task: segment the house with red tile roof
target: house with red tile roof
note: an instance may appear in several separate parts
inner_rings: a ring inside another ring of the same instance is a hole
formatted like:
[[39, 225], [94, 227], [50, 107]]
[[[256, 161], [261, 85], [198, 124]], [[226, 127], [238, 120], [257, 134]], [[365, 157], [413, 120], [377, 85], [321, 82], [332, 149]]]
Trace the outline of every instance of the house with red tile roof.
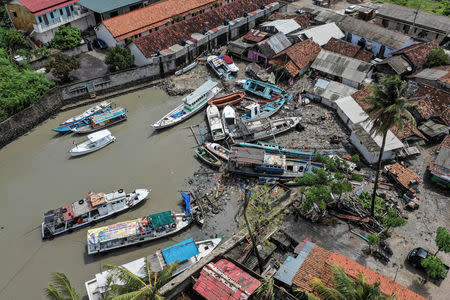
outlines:
[[402, 192], [406, 192], [412, 189], [412, 190], [417, 191], [419, 185], [423, 180], [415, 172], [399, 163], [396, 163], [391, 165], [387, 165], [384, 167], [384, 171], [388, 178], [390, 178], [398, 185]]
[[420, 84], [417, 89], [413, 95], [409, 100], [410, 101], [419, 105], [422, 109], [418, 110], [415, 115], [419, 122], [427, 120], [432, 119], [447, 126], [450, 126], [450, 111], [449, 106], [450, 92], [428, 85], [424, 84]]
[[441, 66], [437, 67], [423, 69], [416, 72], [406, 77], [410, 78], [416, 82], [429, 85], [438, 88], [449, 91], [450, 89], [450, 65]]
[[52, 40], [59, 26], [67, 24], [85, 31], [90, 26], [95, 26], [95, 19], [92, 12], [78, 5], [78, 0], [19, 0], [13, 1], [6, 4], [7, 11], [12, 23], [17, 30], [21, 30], [31, 34], [31, 36], [36, 42], [47, 43]]
[[343, 40], [332, 37], [324, 46], [323, 44], [323, 49], [343, 55], [361, 60], [366, 62], [370, 62], [373, 56], [373, 53], [365, 50], [362, 47]]

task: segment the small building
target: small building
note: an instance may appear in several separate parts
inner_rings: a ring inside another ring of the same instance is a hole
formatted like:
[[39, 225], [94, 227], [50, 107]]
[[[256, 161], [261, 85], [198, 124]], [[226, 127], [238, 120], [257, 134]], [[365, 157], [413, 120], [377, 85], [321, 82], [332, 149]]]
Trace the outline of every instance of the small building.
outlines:
[[361, 46], [352, 44], [352, 43], [339, 39], [332, 37], [324, 46], [323, 44], [323, 49], [343, 55], [367, 62], [371, 62], [373, 57], [373, 53], [365, 50]]
[[141, 1], [143, 0], [122, 0], [118, 1], [102, 0], [94, 0], [96, 1], [88, 0], [81, 0], [77, 3], [93, 12], [97, 23], [101, 23], [101, 21], [139, 9], [145, 6], [153, 3], [159, 0]]
[[275, 34], [281, 32], [286, 35], [292, 33], [301, 29], [300, 25], [293, 19], [282, 19], [280, 20], [268, 21], [261, 24], [259, 28], [263, 31], [267, 32], [271, 34]]
[[359, 88], [367, 78], [371, 78], [372, 74], [372, 64], [368, 63], [332, 52], [322, 49], [321, 51], [311, 66], [311, 68], [323, 74], [328, 78], [341, 82], [355, 88]]
[[305, 88], [305, 94], [307, 98], [318, 101], [327, 106], [336, 109], [337, 107], [335, 103], [338, 99], [354, 94], [357, 90], [349, 86], [335, 81], [319, 78], [314, 82], [308, 82]]
[[244, 37], [241, 37], [237, 39], [229, 42], [227, 46], [227, 50], [233, 55], [241, 59], [247, 59], [248, 53], [249, 50], [254, 47], [254, 44], [252, 43], [245, 42]]
[[436, 87], [437, 88], [448, 91], [450, 90], [450, 66], [446, 65], [448, 66], [443, 66], [431, 68], [423, 69], [407, 77], [420, 84], [424, 84]]
[[299, 24], [301, 29], [305, 29], [311, 26], [309, 19], [306, 14], [288, 13], [280, 12], [276, 12], [269, 16], [268, 19], [270, 21], [285, 19], [292, 19], [298, 24]]
[[369, 117], [364, 111], [358, 103], [350, 96], [346, 96], [339, 99], [335, 101], [336, 109], [338, 115], [344, 124], [349, 128], [353, 125], [366, 121]]
[[430, 41], [435, 41], [439, 44], [449, 37], [450, 29], [450, 17], [435, 14], [415, 9], [397, 5], [386, 2], [377, 10], [375, 18], [376, 23], [384, 27], [404, 33], [415, 38]]
[[410, 101], [419, 105], [421, 108], [420, 110], [416, 111], [414, 115], [418, 123], [431, 119], [439, 123], [441, 123], [447, 126], [450, 126], [450, 111], [449, 106], [450, 92], [428, 85], [424, 84], [420, 84], [417, 89], [409, 100]]
[[424, 133], [429, 139], [434, 141], [439, 140], [443, 137], [449, 134], [449, 127], [440, 123], [438, 123], [432, 120], [428, 120], [419, 126], [418, 129]]
[[411, 169], [407, 168], [399, 163], [396, 163], [391, 165], [386, 165], [383, 170], [387, 177], [394, 181], [403, 193], [412, 190], [417, 192], [419, 184], [422, 183], [423, 180], [414, 172]]
[[325, 45], [332, 38], [336, 39], [340, 39], [346, 36], [344, 34], [335, 23], [328, 23], [321, 25], [317, 26], [308, 28], [308, 29], [289, 34], [288, 37], [293, 38], [299, 41], [305, 40], [307, 39], [311, 39], [315, 42], [321, 46]]
[[252, 61], [257, 62], [266, 67], [269, 59], [281, 52], [292, 45], [292, 44], [283, 32], [278, 32], [269, 38], [257, 43], [252, 49], [248, 50], [248, 59]]
[[55, 33], [61, 25], [69, 25], [76, 27], [82, 31], [87, 29], [90, 26], [95, 26], [96, 22], [92, 12], [76, 3], [79, 1], [67, 0], [49, 0], [45, 1], [27, 0], [14, 0], [6, 4], [6, 9], [11, 21], [16, 29], [28, 33], [35, 40], [45, 44], [49, 42], [53, 39]]
[[400, 55], [396, 55], [398, 56], [392, 56], [387, 58], [380, 62], [376, 63], [375, 68], [377, 72], [386, 74], [391, 75], [397, 75], [402, 76], [407, 74], [413, 72], [413, 69], [410, 62], [407, 59]]
[[355, 10], [357, 13], [357, 17], [360, 19], [367, 21], [371, 20], [375, 17], [376, 11], [380, 6], [380, 4], [376, 4], [372, 3], [368, 2], [370, 3], [358, 3], [358, 6], [357, 4]]
[[442, 142], [438, 148], [436, 157], [431, 162], [428, 168], [430, 172], [432, 181], [442, 185], [450, 189], [450, 135], [447, 135]]

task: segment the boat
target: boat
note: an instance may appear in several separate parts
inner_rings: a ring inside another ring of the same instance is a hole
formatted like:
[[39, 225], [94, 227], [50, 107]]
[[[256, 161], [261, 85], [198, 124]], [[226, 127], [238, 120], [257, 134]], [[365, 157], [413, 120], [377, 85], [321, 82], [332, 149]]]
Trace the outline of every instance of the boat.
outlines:
[[318, 161], [319, 155], [324, 156], [330, 156], [333, 152], [331, 151], [327, 153], [312, 153], [299, 151], [288, 147], [284, 145], [279, 145], [261, 141], [259, 141], [253, 144], [251, 143], [240, 142], [236, 145], [243, 147], [256, 149], [260, 149], [264, 150], [269, 153], [278, 153], [286, 155], [286, 157], [299, 159], [303, 160], [307, 160]]
[[89, 124], [74, 128], [71, 130], [75, 133], [88, 133], [99, 130], [101, 129], [126, 120], [127, 119], [126, 110], [120, 107], [116, 108], [104, 113], [89, 117]]
[[240, 70], [239, 69], [234, 62], [234, 61], [230, 56], [226, 55], [222, 56], [224, 57], [220, 57], [224, 60], [228, 67], [231, 73], [236, 73]]
[[212, 153], [216, 156], [226, 161], [228, 161], [230, 152], [230, 150], [229, 150], [223, 146], [217, 143], [211, 143], [207, 142], [206, 144], [205, 142], [205, 147]]
[[110, 193], [90, 193], [87, 197], [60, 208], [48, 211], [44, 215], [44, 220], [41, 226], [42, 239], [50, 239], [61, 234], [73, 231], [89, 225], [109, 218], [125, 211], [135, 206], [148, 197], [150, 190], [144, 189], [137, 189], [128, 195], [123, 189], [119, 189]]
[[244, 99], [245, 95], [245, 92], [237, 92], [222, 97], [211, 99], [213, 100], [208, 101], [208, 104], [217, 106], [217, 108], [221, 109], [228, 105], [234, 105], [240, 102]]
[[206, 110], [206, 113], [211, 133], [212, 139], [215, 141], [223, 140], [226, 136], [224, 130], [219, 110], [216, 106], [212, 105], [209, 105]]
[[293, 97], [288, 93], [284, 93], [283, 96], [276, 100], [271, 101], [261, 106], [259, 103], [255, 103], [251, 104], [248, 108], [249, 110], [243, 115], [241, 117], [244, 122], [246, 122], [263, 118], [267, 118], [273, 115], [280, 110], [283, 105]]
[[174, 75], [177, 76], [179, 76], [193, 69], [198, 65], [198, 61], [196, 59], [194, 62], [185, 67], [180, 70], [176, 71]]
[[209, 80], [202, 85], [193, 92], [187, 96], [182, 99], [182, 104], [181, 104], [166, 115], [153, 125], [153, 129], [161, 129], [173, 126], [187, 119], [193, 115], [201, 110], [207, 103], [211, 99], [220, 91], [218, 84], [219, 83]]
[[115, 141], [116, 139], [109, 130], [105, 129], [98, 132], [92, 133], [88, 135], [88, 140], [84, 142], [77, 145], [69, 151], [72, 157], [84, 155], [98, 150], [102, 148]]
[[243, 87], [245, 90], [256, 95], [266, 99], [270, 99], [281, 96], [281, 95], [286, 93], [286, 91], [275, 85], [248, 78], [244, 84]]
[[[121, 267], [125, 268], [132, 273], [141, 277], [147, 277], [145, 263], [146, 259], [150, 266], [152, 273], [157, 273], [163, 270], [166, 266], [171, 264], [175, 261], [178, 261], [179, 265], [172, 274], [172, 278], [176, 276], [194, 265], [203, 258], [207, 256], [218, 246], [222, 239], [218, 238], [196, 241], [192, 237], [161, 250], [159, 249], [154, 253], [146, 257], [143, 257], [123, 265]], [[104, 293], [108, 291], [108, 280], [114, 280], [116, 284], [120, 284], [120, 280], [109, 279], [112, 274], [109, 270], [96, 274], [94, 278], [85, 282], [86, 289], [89, 300], [99, 300], [104, 299], [103, 297]]]
[[220, 79], [228, 79], [228, 75], [232, 72], [224, 60], [217, 56], [212, 55], [207, 57], [207, 63]]
[[312, 168], [323, 168], [323, 165], [319, 163], [287, 158], [282, 154], [271, 154], [259, 149], [239, 147], [233, 146], [231, 150], [230, 158], [226, 166], [225, 171], [230, 173], [253, 177], [264, 177], [287, 178], [292, 178], [303, 177], [304, 174], [312, 172]]
[[214, 168], [220, 168], [222, 164], [220, 160], [212, 153], [206, 148], [204, 146], [200, 146], [199, 148], [195, 150], [195, 153], [196, 155], [201, 161]]
[[81, 114], [73, 117], [60, 124], [57, 128], [51, 129], [54, 131], [63, 133], [64, 132], [68, 132], [72, 129], [86, 124], [85, 120], [90, 117], [97, 114], [103, 113], [112, 109], [113, 103], [108, 101], [104, 101], [99, 104], [95, 106], [90, 108]]

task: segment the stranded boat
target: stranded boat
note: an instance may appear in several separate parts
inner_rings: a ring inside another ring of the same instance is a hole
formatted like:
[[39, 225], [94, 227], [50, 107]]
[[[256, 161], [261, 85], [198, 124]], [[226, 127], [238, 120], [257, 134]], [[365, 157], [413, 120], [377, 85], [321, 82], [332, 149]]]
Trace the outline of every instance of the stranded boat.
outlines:
[[195, 150], [195, 152], [196, 156], [203, 162], [214, 168], [220, 168], [222, 164], [220, 160], [212, 153], [206, 148], [203, 146], [202, 146]]
[[222, 123], [219, 110], [216, 106], [212, 105], [209, 105], [206, 110], [206, 113], [211, 133], [212, 138], [214, 141], [218, 141], [223, 139], [226, 137], [224, 129]]
[[118, 190], [107, 194], [102, 193], [94, 194], [90, 193], [88, 197], [54, 210], [47, 211], [44, 215], [44, 220], [41, 231], [42, 239], [48, 239], [61, 234], [66, 233], [111, 217], [127, 210], [144, 200], [148, 195], [150, 191], [146, 189], [138, 189], [127, 195], [123, 189]]
[[88, 140], [84, 142], [77, 145], [69, 151], [72, 157], [79, 156], [87, 154], [98, 150], [102, 148], [115, 141], [116, 139], [109, 130], [105, 129], [104, 130], [90, 134], [88, 136]]
[[220, 57], [224, 60], [228, 67], [231, 73], [236, 73], [240, 70], [239, 69], [234, 62], [234, 61], [230, 56], [226, 55], [222, 57]]
[[249, 92], [266, 99], [270, 99], [281, 96], [282, 94], [286, 93], [284, 90], [277, 86], [249, 78], [245, 82], [243, 86], [244, 89]]
[[211, 99], [221, 90], [218, 86], [218, 83], [210, 80], [207, 80], [203, 85], [198, 88], [192, 93], [182, 99], [182, 104], [170, 112], [157, 122], [153, 124], [153, 128], [158, 129], [166, 128], [177, 124], [185, 120], [193, 115], [202, 109], [207, 103]]
[[89, 117], [88, 120], [89, 123], [72, 129], [73, 133], [89, 133], [123, 121], [127, 119], [126, 111], [124, 108], [118, 107], [107, 112], [93, 116]]
[[[121, 266], [134, 274], [143, 277], [147, 276], [146, 271], [146, 258], [149, 265], [150, 263], [151, 273], [157, 273], [163, 270], [167, 266], [178, 260], [179, 265], [172, 274], [172, 277], [174, 277], [197, 263], [201, 259], [208, 255], [219, 245], [221, 238], [210, 239], [196, 242], [191, 238], [188, 239], [161, 250], [157, 250], [154, 254], [144, 257], [138, 259]], [[108, 291], [108, 279], [114, 281], [114, 284], [120, 284], [120, 280], [113, 278], [109, 279], [112, 274], [109, 270], [96, 274], [94, 278], [86, 282], [85, 285], [89, 300], [99, 300], [104, 299], [103, 294]]]
[[282, 97], [269, 102], [261, 106], [259, 103], [252, 104], [248, 107], [249, 111], [245, 114], [241, 116], [242, 120], [246, 122], [263, 118], [267, 118], [273, 115], [280, 110], [283, 105], [292, 98], [289, 93], [285, 93]]
[[237, 92], [231, 94], [208, 101], [208, 104], [217, 106], [219, 109], [224, 107], [228, 105], [232, 105], [236, 104], [240, 102], [244, 99], [245, 95], [245, 92]]
[[228, 76], [231, 71], [228, 65], [223, 59], [216, 56], [212, 55], [207, 58], [207, 62], [211, 69], [216, 73], [219, 78], [224, 79], [228, 79]]
[[216, 156], [226, 161], [228, 161], [230, 152], [230, 150], [219, 144], [215, 143], [205, 143], [205, 147], [212, 153]]

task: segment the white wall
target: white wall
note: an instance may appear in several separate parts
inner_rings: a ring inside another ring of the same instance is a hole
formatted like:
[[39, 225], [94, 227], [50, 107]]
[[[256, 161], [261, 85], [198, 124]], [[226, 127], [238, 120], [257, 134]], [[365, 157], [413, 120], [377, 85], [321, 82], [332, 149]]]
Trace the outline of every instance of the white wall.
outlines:
[[133, 42], [127, 47], [130, 49], [132, 55], [134, 55], [135, 59], [135, 65], [138, 66], [143, 66], [151, 63], [151, 60], [146, 58]]
[[[369, 152], [367, 148], [361, 142], [357, 136], [352, 132], [350, 136], [350, 140], [353, 145], [354, 145], [364, 158], [369, 164], [374, 164], [378, 162], [379, 152], [375, 153]], [[393, 152], [391, 151], [385, 151], [382, 156], [382, 160], [388, 160], [393, 158]]]
[[101, 24], [97, 27], [96, 32], [96, 34], [97, 38], [102, 39], [108, 46], [109, 47], [113, 47], [117, 45], [118, 43], [113, 36], [106, 27], [102, 24]]

